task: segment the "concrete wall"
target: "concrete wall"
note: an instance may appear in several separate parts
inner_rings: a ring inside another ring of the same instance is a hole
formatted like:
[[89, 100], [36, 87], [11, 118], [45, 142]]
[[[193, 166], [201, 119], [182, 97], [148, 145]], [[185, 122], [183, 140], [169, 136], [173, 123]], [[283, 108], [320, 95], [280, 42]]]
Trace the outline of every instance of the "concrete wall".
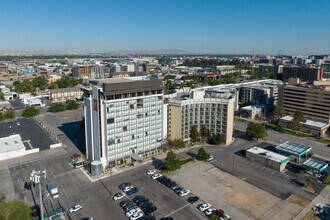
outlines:
[[275, 161], [261, 155], [250, 153], [252, 152], [246, 151], [246, 156], [249, 160], [262, 164], [267, 167], [268, 167], [277, 171], [283, 171], [281, 170], [285, 169], [285, 164], [283, 167], [283, 165], [281, 166], [280, 162]]
[[168, 124], [168, 134], [172, 141], [173, 140], [177, 138], [181, 138], [181, 122], [182, 118], [181, 111], [181, 106], [172, 105], [168, 105], [168, 119], [169, 117]]

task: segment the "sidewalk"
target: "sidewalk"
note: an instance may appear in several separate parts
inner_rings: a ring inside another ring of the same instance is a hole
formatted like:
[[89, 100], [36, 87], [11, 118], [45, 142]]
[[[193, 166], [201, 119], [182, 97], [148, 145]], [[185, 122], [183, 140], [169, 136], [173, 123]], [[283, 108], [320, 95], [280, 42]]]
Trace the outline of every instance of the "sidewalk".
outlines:
[[329, 204], [330, 202], [330, 186], [326, 186], [318, 196], [314, 198], [314, 200], [309, 203], [309, 205], [304, 208], [293, 220], [299, 220], [303, 219], [304, 216], [311, 210], [314, 205], [319, 204]]

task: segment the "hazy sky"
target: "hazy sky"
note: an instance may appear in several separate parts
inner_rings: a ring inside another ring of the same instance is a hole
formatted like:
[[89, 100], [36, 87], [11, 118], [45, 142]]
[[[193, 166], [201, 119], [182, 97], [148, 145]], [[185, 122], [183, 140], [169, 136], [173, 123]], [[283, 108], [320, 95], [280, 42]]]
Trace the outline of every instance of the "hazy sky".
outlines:
[[177, 49], [194, 52], [213, 53], [250, 53], [253, 49], [258, 53], [267, 53], [276, 54], [280, 49], [282, 54], [330, 54], [330, 0], [88, 0], [0, 0], [0, 53], [15, 52], [109, 52], [124, 50], [144, 50]]

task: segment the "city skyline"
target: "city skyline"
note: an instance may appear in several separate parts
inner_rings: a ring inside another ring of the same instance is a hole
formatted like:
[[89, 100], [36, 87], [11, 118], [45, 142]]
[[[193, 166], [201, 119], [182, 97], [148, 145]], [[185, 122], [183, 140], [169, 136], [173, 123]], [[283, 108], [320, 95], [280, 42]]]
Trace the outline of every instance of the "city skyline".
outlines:
[[186, 53], [215, 54], [251, 54], [253, 49], [258, 54], [275, 54], [279, 53], [291, 55], [296, 54], [302, 55], [311, 54], [330, 54], [330, 45], [328, 41], [330, 35], [330, 31], [325, 28], [330, 20], [326, 13], [330, 8], [330, 2], [324, 1], [313, 2], [309, 1], [282, 1], [266, 2], [257, 0], [252, 2], [243, 0], [229, 1], [204, 1], [200, 0], [188, 1], [153, 1], [149, 0], [139, 1], [128, 0], [124, 1], [83, 1], [75, 2], [57, 1], [51, 2], [19, 0], [15, 1], [3, 1], [0, 16], [0, 27], [4, 30], [0, 36], [0, 54], [9, 53], [112, 53], [121, 52], [176, 51], [182, 51]]

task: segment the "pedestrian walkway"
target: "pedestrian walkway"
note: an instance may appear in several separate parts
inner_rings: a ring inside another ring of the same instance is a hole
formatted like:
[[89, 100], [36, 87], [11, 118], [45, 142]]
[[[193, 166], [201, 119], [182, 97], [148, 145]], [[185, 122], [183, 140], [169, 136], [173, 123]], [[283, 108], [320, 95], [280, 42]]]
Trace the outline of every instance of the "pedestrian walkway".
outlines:
[[314, 206], [317, 204], [329, 204], [330, 202], [330, 186], [326, 186], [318, 196], [314, 198], [315, 199], [311, 201], [308, 206], [307, 206], [292, 220], [299, 220], [303, 219], [303, 218], [312, 208]]

